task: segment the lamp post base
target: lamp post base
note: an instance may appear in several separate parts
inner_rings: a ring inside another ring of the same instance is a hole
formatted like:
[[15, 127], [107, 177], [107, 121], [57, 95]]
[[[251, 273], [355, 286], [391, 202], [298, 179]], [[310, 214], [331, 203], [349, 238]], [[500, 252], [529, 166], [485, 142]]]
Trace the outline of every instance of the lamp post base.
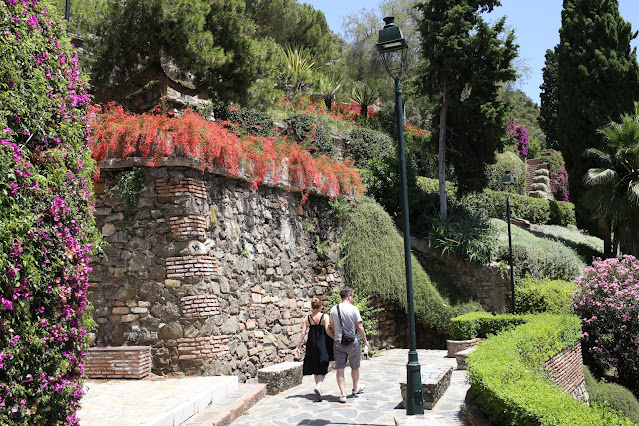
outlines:
[[413, 350], [409, 350], [409, 360], [407, 364], [407, 382], [406, 407], [406, 414], [410, 415], [424, 414], [421, 376], [421, 370], [418, 358], [417, 352]]

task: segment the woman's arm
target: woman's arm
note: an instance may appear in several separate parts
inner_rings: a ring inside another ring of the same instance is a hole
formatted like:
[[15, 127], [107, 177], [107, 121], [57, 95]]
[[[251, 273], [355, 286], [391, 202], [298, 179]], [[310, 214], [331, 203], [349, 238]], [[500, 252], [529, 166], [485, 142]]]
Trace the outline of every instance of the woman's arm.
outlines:
[[329, 321], [330, 316], [329, 315], [325, 315], [323, 319], [324, 326], [326, 331], [326, 334], [333, 339], [335, 338], [334, 331], [330, 325], [330, 319]]
[[298, 359], [300, 355], [301, 345], [303, 341], [307, 331], [308, 325], [308, 321], [306, 316], [303, 321], [303, 325], [301, 333], [295, 350], [294, 351], [294, 357]]

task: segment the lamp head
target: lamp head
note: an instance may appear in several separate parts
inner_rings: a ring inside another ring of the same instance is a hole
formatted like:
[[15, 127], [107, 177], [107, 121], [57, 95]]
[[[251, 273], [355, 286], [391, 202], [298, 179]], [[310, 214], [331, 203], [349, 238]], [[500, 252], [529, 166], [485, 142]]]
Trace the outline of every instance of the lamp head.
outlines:
[[394, 22], [394, 17], [386, 17], [384, 20], [385, 26], [379, 31], [378, 40], [376, 46], [381, 56], [385, 67], [391, 76], [396, 79], [401, 78], [406, 64], [406, 53], [408, 49], [408, 45], [399, 28]]
[[515, 183], [514, 177], [512, 176], [510, 172], [506, 172], [506, 174], [502, 177], [501, 182], [502, 184], [507, 185], [511, 185]]

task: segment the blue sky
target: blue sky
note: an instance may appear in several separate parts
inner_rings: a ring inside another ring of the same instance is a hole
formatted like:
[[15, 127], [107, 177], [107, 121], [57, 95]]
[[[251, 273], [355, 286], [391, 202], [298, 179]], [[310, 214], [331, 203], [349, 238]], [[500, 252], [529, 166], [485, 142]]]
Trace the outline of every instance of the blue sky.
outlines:
[[[530, 70], [530, 74], [518, 82], [518, 87], [539, 104], [539, 87], [543, 81], [542, 74], [545, 51], [554, 47], [559, 41], [558, 31], [561, 25], [562, 0], [501, 0], [502, 6], [498, 8], [491, 14], [496, 17], [507, 16], [507, 25], [515, 29], [515, 33], [519, 47], [519, 57], [524, 59]], [[364, 8], [369, 9], [376, 8], [378, 2], [374, 0], [297, 0], [301, 3], [306, 3], [324, 12], [330, 27], [335, 33], [343, 33], [342, 26], [342, 17], [357, 12]], [[619, 5], [621, 16], [632, 25], [633, 30], [639, 30], [639, 0], [619, 0]], [[639, 44], [636, 38], [631, 45], [636, 48]]]

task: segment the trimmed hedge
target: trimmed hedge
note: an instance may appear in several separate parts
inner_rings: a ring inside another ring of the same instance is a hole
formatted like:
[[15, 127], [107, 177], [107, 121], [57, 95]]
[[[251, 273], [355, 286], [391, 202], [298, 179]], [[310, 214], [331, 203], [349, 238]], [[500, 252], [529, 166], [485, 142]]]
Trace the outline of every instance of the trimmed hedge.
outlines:
[[310, 114], [298, 113], [293, 115], [287, 120], [293, 133], [294, 141], [303, 144], [307, 144], [310, 152], [314, 155], [324, 155], [334, 159], [337, 154], [337, 149], [330, 134], [330, 130], [325, 120], [319, 117]]
[[[215, 107], [213, 111], [215, 119], [217, 120], [230, 122], [233, 126], [239, 126], [239, 131], [245, 134], [268, 137], [273, 135], [275, 127], [274, 121], [269, 115], [256, 110], [241, 108], [230, 106], [224, 106], [220, 107]], [[200, 115], [207, 116], [204, 110]]]
[[[563, 226], [576, 224], [574, 205], [568, 202], [547, 200], [548, 199], [533, 198], [516, 194], [510, 194], [509, 198], [511, 205], [511, 216], [527, 220], [536, 224], [554, 224]], [[487, 189], [480, 193], [474, 193], [466, 195], [463, 199], [462, 203], [472, 209], [483, 211], [487, 216], [495, 218], [506, 218], [506, 193], [499, 191], [495, 191]]]
[[610, 407], [632, 420], [635, 424], [639, 424], [639, 402], [632, 392], [628, 389], [616, 383], [608, 383], [604, 381], [599, 381], [593, 376], [588, 367], [584, 366], [583, 370], [590, 404], [598, 404]]
[[547, 371], [544, 367], [545, 361], [550, 357], [577, 343], [581, 335], [580, 321], [577, 317], [543, 314], [528, 317], [528, 322], [501, 334], [490, 337], [480, 344], [467, 360], [467, 369], [471, 388], [476, 402], [493, 424], [536, 425], [633, 425], [632, 421], [619, 415], [611, 408], [599, 406], [591, 407], [561, 392], [558, 386], [549, 381]]
[[451, 319], [450, 330], [451, 328], [451, 339], [456, 340], [468, 340], [476, 338], [485, 338], [490, 335], [497, 334], [515, 327], [526, 322], [526, 318], [522, 316], [509, 314], [497, 315], [484, 312], [471, 312]]
[[551, 313], [554, 314], [571, 314], [575, 311], [572, 306], [572, 294], [577, 288], [576, 284], [570, 281], [545, 279], [539, 280], [528, 278], [524, 278], [516, 282], [515, 302], [517, 312], [521, 314]]

